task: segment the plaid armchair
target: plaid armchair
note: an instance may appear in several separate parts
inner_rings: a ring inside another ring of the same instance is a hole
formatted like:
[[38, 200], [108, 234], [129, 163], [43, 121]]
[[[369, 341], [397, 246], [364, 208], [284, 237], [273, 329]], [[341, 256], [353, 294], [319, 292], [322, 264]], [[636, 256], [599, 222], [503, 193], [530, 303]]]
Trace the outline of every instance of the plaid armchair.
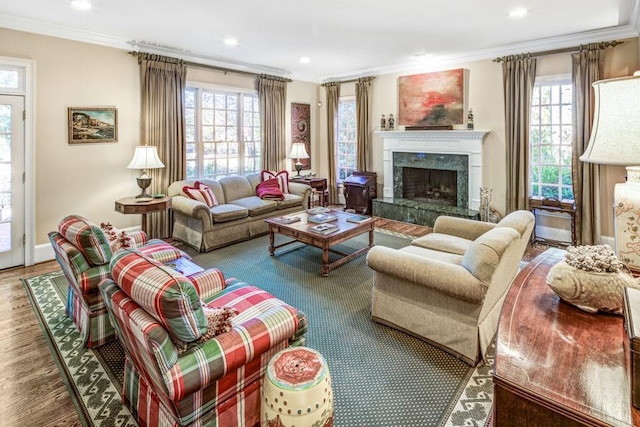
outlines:
[[[133, 251], [124, 250], [118, 252], [111, 261], [112, 278], [100, 284], [99, 288], [126, 354], [123, 400], [141, 426], [177, 426], [188, 425], [247, 426], [260, 425], [260, 388], [266, 367], [273, 354], [291, 345], [303, 345], [307, 322], [304, 314], [262, 290], [236, 279], [226, 279], [218, 269], [209, 269], [186, 277], [166, 266]], [[237, 314], [228, 321], [228, 328], [212, 334], [212, 327], [219, 326], [206, 310], [230, 310]]]
[[[114, 338], [115, 332], [110, 322], [101, 296], [98, 290], [98, 284], [103, 280], [110, 277], [109, 262], [113, 256], [109, 241], [101, 227], [78, 215], [70, 215], [62, 220], [57, 231], [50, 232], [48, 235], [58, 261], [69, 283], [65, 314], [72, 319], [78, 328], [86, 346], [90, 348], [103, 344]], [[168, 262], [188, 255], [169, 244], [157, 239], [147, 240], [146, 234], [141, 231], [127, 233], [131, 239], [130, 243], [140, 251], [162, 262]]]

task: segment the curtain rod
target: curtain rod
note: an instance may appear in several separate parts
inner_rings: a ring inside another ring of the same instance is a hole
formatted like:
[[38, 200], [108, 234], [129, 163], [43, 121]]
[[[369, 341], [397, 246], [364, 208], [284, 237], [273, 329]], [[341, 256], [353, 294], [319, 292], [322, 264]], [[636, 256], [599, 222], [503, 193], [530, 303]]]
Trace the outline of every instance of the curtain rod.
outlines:
[[[327, 84], [332, 83], [341, 83], [339, 84], [346, 83], [356, 82], [361, 78], [354, 78], [350, 79], [337, 81], [330, 81], [322, 83], [321, 86], [325, 87]], [[369, 76], [367, 77], [360, 77], [363, 78], [367, 78], [371, 80], [375, 79], [375, 76]]]
[[[199, 63], [188, 61], [182, 61], [188, 67], [208, 69], [219, 71], [225, 74], [232, 73], [254, 77], [259, 77], [265, 73], [257, 73], [246, 71], [238, 70], [222, 67], [211, 65]], [[130, 50], [129, 54], [133, 56], [137, 56], [139, 52], [131, 51]], [[293, 80], [286, 78], [282, 78], [287, 82], [292, 82]]]
[[[545, 56], [548, 55], [578, 51], [582, 50], [585, 47], [589, 45], [587, 44], [581, 45], [572, 47], [543, 51], [525, 54], [531, 57]], [[620, 41], [614, 40], [615, 41], [603, 42], [598, 43], [602, 45], [600, 49], [604, 49], [610, 47], [614, 47], [624, 43], [624, 41]], [[501, 62], [510, 55], [500, 57], [493, 59], [493, 62]]]

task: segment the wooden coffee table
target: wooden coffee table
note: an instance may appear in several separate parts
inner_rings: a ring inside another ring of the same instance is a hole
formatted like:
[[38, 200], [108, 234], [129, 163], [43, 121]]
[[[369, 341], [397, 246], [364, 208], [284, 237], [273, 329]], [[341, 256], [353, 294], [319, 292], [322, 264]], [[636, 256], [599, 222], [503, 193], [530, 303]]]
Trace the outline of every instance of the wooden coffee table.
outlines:
[[[325, 235], [311, 231], [310, 228], [318, 224], [307, 221], [308, 215], [305, 211], [286, 215], [290, 216], [299, 216], [301, 221], [289, 224], [283, 224], [274, 217], [265, 221], [269, 226], [269, 236], [270, 242], [269, 251], [271, 256], [275, 256], [275, 250], [293, 243], [298, 242], [319, 248], [323, 250], [321, 273], [325, 278], [330, 271], [355, 258], [365, 253], [373, 246], [375, 217], [360, 223], [347, 222], [347, 218], [354, 216], [340, 211], [333, 210], [328, 213], [338, 216], [336, 220], [329, 222], [338, 225], [339, 230]], [[350, 254], [337, 251], [331, 247], [367, 232], [369, 233], [369, 245]], [[275, 233], [290, 237], [294, 239], [275, 246]], [[342, 256], [334, 262], [329, 263], [329, 252], [335, 253]]]

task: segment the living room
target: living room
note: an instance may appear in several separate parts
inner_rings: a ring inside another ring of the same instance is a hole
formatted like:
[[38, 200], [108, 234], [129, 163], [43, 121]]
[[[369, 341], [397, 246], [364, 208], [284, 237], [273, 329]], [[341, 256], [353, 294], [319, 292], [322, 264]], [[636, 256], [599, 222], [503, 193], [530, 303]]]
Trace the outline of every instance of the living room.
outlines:
[[[114, 201], [140, 192], [135, 179], [140, 173], [127, 168], [136, 147], [141, 144], [140, 71], [137, 59], [127, 49], [80, 41], [60, 36], [20, 28], [20, 22], [0, 18], [0, 56], [27, 65], [32, 104], [27, 106], [28, 123], [32, 125], [27, 143], [26, 182], [28, 199], [26, 228], [27, 254], [25, 265], [29, 266], [55, 259], [47, 236], [68, 214], [78, 214], [98, 222], [107, 222], [126, 230], [140, 229], [140, 215], [123, 215], [114, 209]], [[383, 137], [378, 133], [380, 116], [398, 113], [398, 78], [405, 75], [462, 68], [468, 72], [468, 106], [473, 108], [475, 129], [489, 131], [483, 142], [483, 161], [482, 185], [493, 190], [491, 207], [501, 214], [506, 212], [507, 187], [505, 149], [505, 112], [503, 98], [503, 72], [501, 64], [493, 61], [496, 56], [480, 51], [476, 57], [468, 56], [441, 64], [425, 64], [376, 74], [372, 82], [370, 104], [371, 170], [378, 173], [378, 194], [383, 194], [384, 176]], [[326, 92], [321, 80], [295, 78], [287, 85], [286, 118], [291, 117], [290, 103], [309, 103], [312, 169], [318, 177], [328, 177], [329, 163], [327, 137]], [[116, 143], [68, 144], [68, 107], [107, 106], [116, 107], [118, 112], [118, 139]], [[629, 76], [640, 67], [640, 42], [637, 15], [631, 25], [624, 25], [627, 37], [618, 37], [622, 44], [602, 51], [603, 78]], [[625, 169], [621, 166], [606, 166], [601, 169], [601, 233], [603, 242], [613, 243], [614, 227], [610, 213], [613, 200], [612, 187], [625, 180]], [[193, 66], [187, 68], [187, 81], [207, 85], [229, 87], [256, 91], [256, 77]], [[571, 52], [538, 56], [536, 77], [571, 74]], [[548, 232], [565, 236], [570, 228], [567, 220], [549, 215], [539, 224]], [[355, 83], [341, 84], [340, 96], [355, 96]], [[291, 159], [282, 159], [282, 167], [293, 171]], [[285, 125], [289, 137], [292, 122], [288, 118]], [[554, 50], [553, 42], [546, 42], [547, 50]]]

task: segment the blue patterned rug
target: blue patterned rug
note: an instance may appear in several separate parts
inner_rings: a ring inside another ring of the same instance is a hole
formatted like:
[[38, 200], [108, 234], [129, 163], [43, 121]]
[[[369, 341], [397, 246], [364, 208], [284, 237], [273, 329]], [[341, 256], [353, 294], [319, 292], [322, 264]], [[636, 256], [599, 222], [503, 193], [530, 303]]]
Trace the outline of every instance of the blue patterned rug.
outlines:
[[[473, 369], [451, 355], [403, 333], [370, 321], [369, 310], [372, 275], [362, 256], [334, 270], [326, 278], [320, 277], [321, 250], [303, 245], [292, 245], [277, 251], [275, 258], [268, 255], [268, 237], [263, 237], [204, 254], [186, 249], [198, 264], [205, 267], [216, 266], [228, 277], [236, 277], [263, 288], [305, 312], [309, 318], [308, 346], [321, 352], [328, 363], [334, 386], [336, 426], [484, 426], [491, 412], [493, 393], [491, 378], [493, 358]], [[24, 284], [62, 374], [75, 401], [83, 425], [108, 426], [136, 425], [127, 409], [120, 404], [122, 379], [123, 353], [117, 341], [92, 350], [83, 349], [76, 328], [64, 314], [65, 279], [60, 271], [24, 280]], [[401, 236], [375, 232], [375, 244], [401, 248], [409, 242]], [[347, 242], [339, 249], [346, 252], [362, 247], [366, 239], [360, 237]]]

